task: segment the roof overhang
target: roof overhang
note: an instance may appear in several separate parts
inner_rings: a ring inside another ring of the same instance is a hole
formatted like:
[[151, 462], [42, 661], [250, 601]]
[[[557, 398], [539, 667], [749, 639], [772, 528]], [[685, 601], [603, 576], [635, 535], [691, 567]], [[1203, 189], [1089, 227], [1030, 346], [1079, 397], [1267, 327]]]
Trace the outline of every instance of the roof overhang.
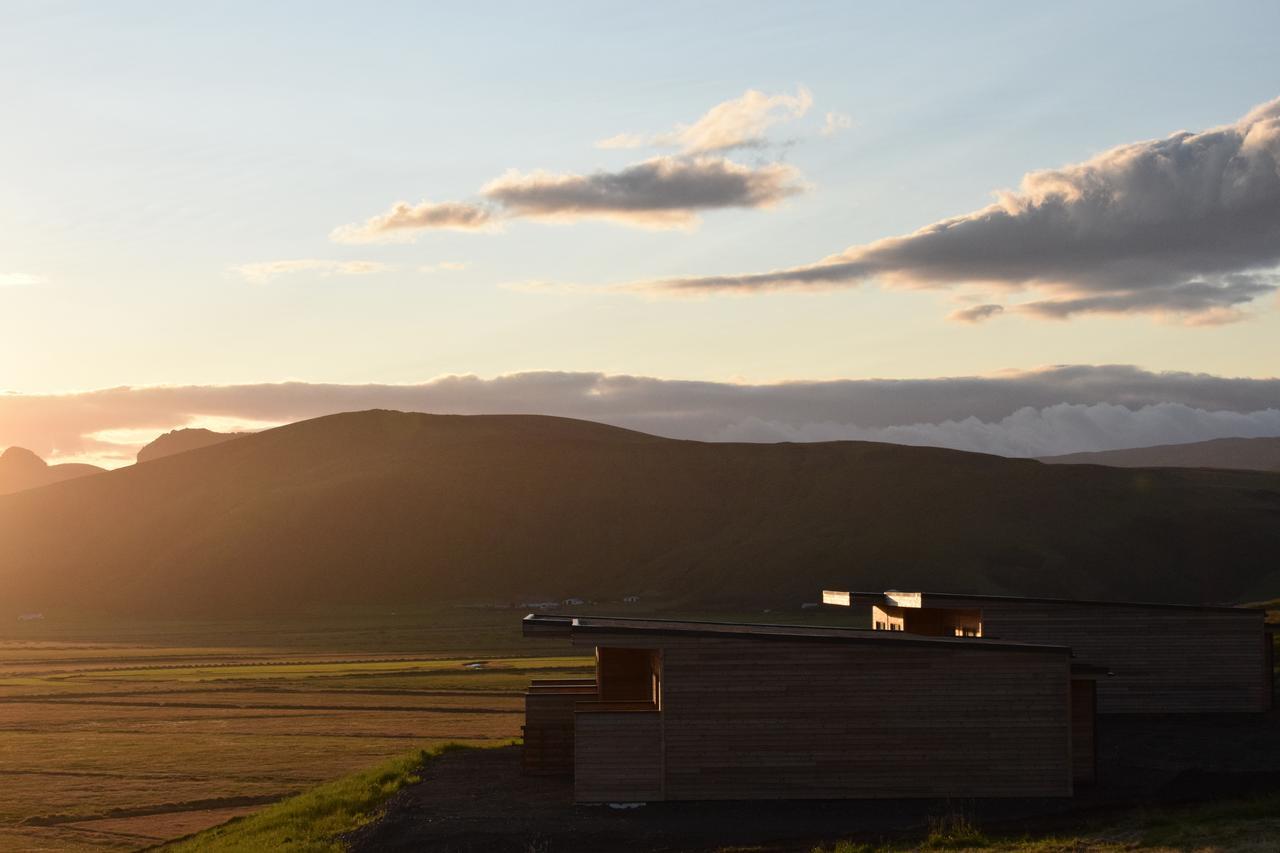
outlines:
[[522, 621], [522, 634], [526, 637], [545, 637], [549, 636], [562, 637], [568, 637], [572, 636], [573, 618], [569, 616], [536, 614], [530, 613]]
[[870, 643], [900, 646], [957, 647], [1070, 654], [1070, 649], [1064, 646], [967, 637], [937, 637], [855, 628], [802, 625], [784, 625], [597, 616], [581, 617], [530, 614], [523, 619], [523, 635], [535, 637], [577, 637], [631, 635], [658, 638], [665, 636], [690, 636], [745, 639], [756, 641], [799, 641], [833, 643]]

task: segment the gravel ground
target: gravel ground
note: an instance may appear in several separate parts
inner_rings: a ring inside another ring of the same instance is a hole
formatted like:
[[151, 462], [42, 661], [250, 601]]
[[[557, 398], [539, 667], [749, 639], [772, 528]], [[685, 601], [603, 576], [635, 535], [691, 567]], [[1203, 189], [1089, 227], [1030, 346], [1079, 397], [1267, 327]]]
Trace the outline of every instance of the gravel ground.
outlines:
[[1273, 714], [1193, 717], [1104, 717], [1099, 720], [1099, 785], [1081, 789], [1073, 800], [920, 800], [655, 803], [633, 809], [574, 805], [569, 780], [521, 775], [518, 747], [448, 753], [425, 767], [422, 782], [397, 794], [383, 818], [349, 837], [355, 853], [391, 851], [449, 851], [453, 853], [601, 853], [605, 851], [701, 851], [732, 845], [757, 846], [769, 851], [808, 851], [816, 842], [838, 838], [881, 840], [919, 836], [933, 818], [961, 810], [989, 831], [1024, 832], [1063, 832], [1086, 819], [1139, 805], [1183, 803], [1280, 790], [1280, 716]]

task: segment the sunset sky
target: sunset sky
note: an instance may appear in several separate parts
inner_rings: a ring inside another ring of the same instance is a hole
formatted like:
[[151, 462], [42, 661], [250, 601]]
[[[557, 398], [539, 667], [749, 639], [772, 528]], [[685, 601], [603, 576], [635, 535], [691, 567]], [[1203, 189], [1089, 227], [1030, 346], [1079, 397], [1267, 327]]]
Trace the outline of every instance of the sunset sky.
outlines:
[[745, 440], [881, 438], [1027, 455], [1242, 434], [1280, 436], [1280, 120], [1277, 3], [975, 4], [466, 4], [0, 2], [0, 448], [19, 443], [47, 457], [122, 465], [155, 432], [190, 424], [252, 429], [332, 411], [380, 406], [438, 411], [534, 411], [590, 417], [684, 437]]

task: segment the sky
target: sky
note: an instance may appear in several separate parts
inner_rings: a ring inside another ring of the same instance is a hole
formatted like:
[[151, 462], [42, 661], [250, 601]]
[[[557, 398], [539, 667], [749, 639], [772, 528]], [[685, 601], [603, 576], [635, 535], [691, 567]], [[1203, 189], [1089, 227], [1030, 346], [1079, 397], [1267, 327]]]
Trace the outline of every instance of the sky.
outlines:
[[[1239, 434], [1280, 434], [1280, 278], [1280, 65], [1273, 57], [1280, 7], [1273, 3], [887, 4], [490, 4], [471, 9], [404, 3], [0, 3], [0, 447], [21, 443], [50, 459], [125, 464], [148, 435], [186, 425], [252, 429], [367, 403], [439, 411], [529, 411], [587, 416], [682, 437], [724, 440], [879, 438], [1029, 456]], [[964, 396], [978, 386], [1002, 400], [993, 409]]]

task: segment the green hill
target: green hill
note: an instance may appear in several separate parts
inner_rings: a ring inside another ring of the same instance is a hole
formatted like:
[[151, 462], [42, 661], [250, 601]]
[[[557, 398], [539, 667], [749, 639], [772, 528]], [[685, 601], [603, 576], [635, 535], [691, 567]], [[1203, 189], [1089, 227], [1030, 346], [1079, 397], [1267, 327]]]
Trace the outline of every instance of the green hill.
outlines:
[[681, 605], [734, 604], [793, 605], [814, 599], [823, 586], [932, 589], [1184, 601], [1260, 600], [1280, 594], [1280, 474], [1060, 466], [948, 450], [857, 442], [764, 445], [676, 441], [582, 421], [532, 416], [440, 416], [371, 411], [315, 419], [36, 491], [0, 497], [0, 612], [73, 608], [144, 614], [273, 612], [309, 605], [643, 596]]

